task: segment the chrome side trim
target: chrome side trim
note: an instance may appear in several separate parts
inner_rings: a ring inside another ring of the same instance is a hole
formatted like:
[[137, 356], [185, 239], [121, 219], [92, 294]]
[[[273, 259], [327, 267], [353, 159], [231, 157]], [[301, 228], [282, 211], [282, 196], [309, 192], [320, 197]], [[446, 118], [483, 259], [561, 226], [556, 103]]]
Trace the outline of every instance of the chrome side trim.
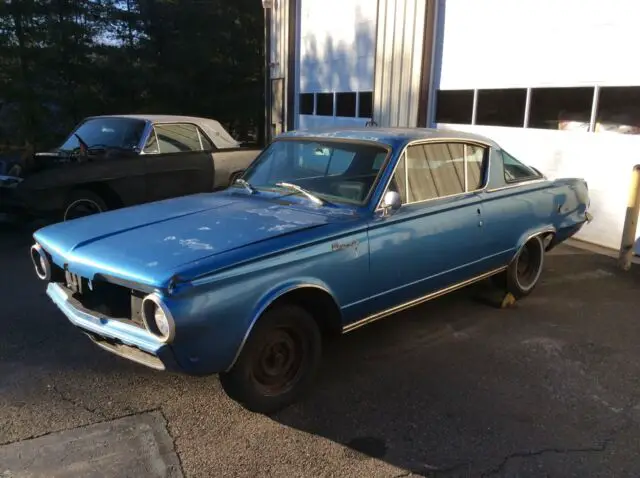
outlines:
[[538, 178], [536, 179], [528, 180], [520, 182], [514, 183], [509, 184], [495, 188], [487, 189], [484, 191], [487, 193], [491, 193], [514, 188], [522, 186], [530, 185], [538, 183], [546, 182], [550, 181], [546, 178]]
[[363, 326], [389, 316], [396, 313], [410, 308], [472, 284], [478, 282], [503, 271], [508, 268], [504, 266], [480, 275], [426, 295], [383, 311], [377, 313], [343, 327], [342, 333], [345, 334]]
[[[480, 188], [470, 191], [432, 198], [420, 201], [409, 202], [400, 206], [420, 204], [432, 201], [478, 193], [486, 190], [490, 182], [491, 162], [491, 150], [496, 147], [489, 143], [474, 139], [456, 138], [430, 138], [411, 141], [405, 145], [396, 162], [392, 171], [385, 185], [380, 199], [374, 209], [374, 213], [381, 211], [381, 204], [397, 169], [399, 162], [406, 158], [407, 151], [409, 147], [432, 144], [447, 143], [462, 143], [464, 145], [470, 144], [486, 148], [487, 152], [487, 162], [486, 177], [484, 185]], [[406, 171], [407, 180], [408, 182], [408, 171]]]
[[253, 318], [242, 340], [230, 365], [225, 369], [225, 373], [231, 370], [235, 364], [241, 353], [255, 325], [264, 312], [277, 300], [283, 296], [295, 290], [306, 288], [312, 288], [320, 290], [326, 293], [333, 298], [333, 295], [325, 288], [315, 284], [304, 283], [306, 284], [299, 284], [281, 291], [268, 302], [258, 309]]

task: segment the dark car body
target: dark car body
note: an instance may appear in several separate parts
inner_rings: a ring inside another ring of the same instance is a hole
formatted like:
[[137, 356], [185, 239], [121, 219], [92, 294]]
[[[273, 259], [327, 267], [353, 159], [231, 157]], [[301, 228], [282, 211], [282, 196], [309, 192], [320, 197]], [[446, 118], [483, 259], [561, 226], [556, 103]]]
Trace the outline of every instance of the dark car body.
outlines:
[[252, 162], [261, 150], [243, 147], [228, 134], [219, 122], [205, 118], [177, 116], [145, 115], [92, 116], [81, 122], [63, 143], [54, 151], [36, 154], [23, 164], [14, 164], [4, 176], [0, 176], [0, 212], [57, 219], [67, 219], [71, 207], [95, 205], [98, 212], [175, 197], [223, 189]]

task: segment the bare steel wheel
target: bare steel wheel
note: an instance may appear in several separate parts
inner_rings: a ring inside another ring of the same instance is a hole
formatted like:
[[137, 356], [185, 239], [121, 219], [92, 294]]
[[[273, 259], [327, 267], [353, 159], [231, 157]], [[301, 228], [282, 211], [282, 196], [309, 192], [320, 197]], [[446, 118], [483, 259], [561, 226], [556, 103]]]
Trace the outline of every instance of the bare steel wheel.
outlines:
[[307, 343], [296, 329], [280, 328], [269, 331], [266, 335], [262, 348], [253, 364], [252, 371], [252, 377], [263, 395], [275, 396], [285, 393], [294, 387], [299, 378], [302, 367], [302, 359], [308, 351]]
[[81, 190], [72, 192], [66, 202], [65, 205], [62, 219], [65, 221], [100, 213], [106, 211], [108, 208], [105, 202], [100, 196], [93, 192], [88, 190]]
[[220, 374], [221, 384], [228, 395], [249, 410], [260, 413], [273, 413], [298, 400], [312, 384], [321, 359], [322, 340], [318, 326], [312, 316], [305, 310], [295, 305], [285, 304], [270, 309], [258, 319], [236, 362], [230, 370]]
[[517, 298], [521, 298], [530, 294], [538, 283], [544, 264], [544, 244], [542, 240], [539, 236], [535, 236], [527, 241], [522, 247], [510, 265], [506, 272], [506, 285], [507, 291], [512, 293]]

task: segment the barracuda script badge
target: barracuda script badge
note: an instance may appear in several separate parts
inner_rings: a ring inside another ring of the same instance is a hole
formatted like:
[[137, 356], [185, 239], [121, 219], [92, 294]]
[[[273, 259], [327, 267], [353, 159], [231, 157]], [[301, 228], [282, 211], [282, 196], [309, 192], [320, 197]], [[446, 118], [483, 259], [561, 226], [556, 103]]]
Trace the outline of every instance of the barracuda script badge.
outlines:
[[351, 248], [355, 248], [356, 252], [357, 253], [359, 242], [360, 241], [354, 240], [353, 241], [345, 243], [341, 243], [337, 242], [332, 244], [331, 247], [332, 251], [336, 251]]

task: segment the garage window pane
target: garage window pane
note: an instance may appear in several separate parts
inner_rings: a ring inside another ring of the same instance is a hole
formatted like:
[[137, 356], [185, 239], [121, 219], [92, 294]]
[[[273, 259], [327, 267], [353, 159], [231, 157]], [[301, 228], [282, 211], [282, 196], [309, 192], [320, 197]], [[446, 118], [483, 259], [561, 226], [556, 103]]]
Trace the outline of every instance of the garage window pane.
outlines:
[[471, 124], [472, 120], [473, 102], [473, 98], [474, 94], [473, 90], [440, 90], [437, 92], [436, 111], [436, 123], [443, 123]]
[[529, 122], [529, 127], [541, 129], [564, 129], [570, 125], [576, 123], [584, 125], [585, 131], [589, 125], [594, 92], [594, 88], [588, 87], [581, 87], [571, 88], [565, 87], [563, 88], [533, 88], [531, 92]]
[[358, 118], [372, 118], [373, 102], [372, 92], [359, 92], [359, 105]]
[[344, 93], [336, 93], [336, 116], [341, 117], [356, 117], [356, 93], [350, 92], [346, 92]]
[[600, 91], [596, 131], [608, 131], [629, 134], [640, 134], [640, 86], [630, 86], [626, 87], [603, 87]]
[[526, 89], [488, 89], [478, 91], [476, 119], [476, 124], [481, 125], [503, 126], [514, 127], [522, 127], [524, 123], [524, 115], [526, 99]]
[[300, 95], [300, 105], [299, 110], [300, 114], [307, 115], [312, 115], [314, 108], [314, 97], [313, 93], [304, 93]]
[[160, 153], [168, 153], [194, 151], [199, 151], [201, 148], [197, 129], [195, 125], [189, 124], [167, 124], [163, 125], [156, 125], [155, 129], [159, 145]]
[[317, 104], [316, 107], [316, 115], [321, 116], [333, 116], [333, 93], [318, 93], [316, 97]]

